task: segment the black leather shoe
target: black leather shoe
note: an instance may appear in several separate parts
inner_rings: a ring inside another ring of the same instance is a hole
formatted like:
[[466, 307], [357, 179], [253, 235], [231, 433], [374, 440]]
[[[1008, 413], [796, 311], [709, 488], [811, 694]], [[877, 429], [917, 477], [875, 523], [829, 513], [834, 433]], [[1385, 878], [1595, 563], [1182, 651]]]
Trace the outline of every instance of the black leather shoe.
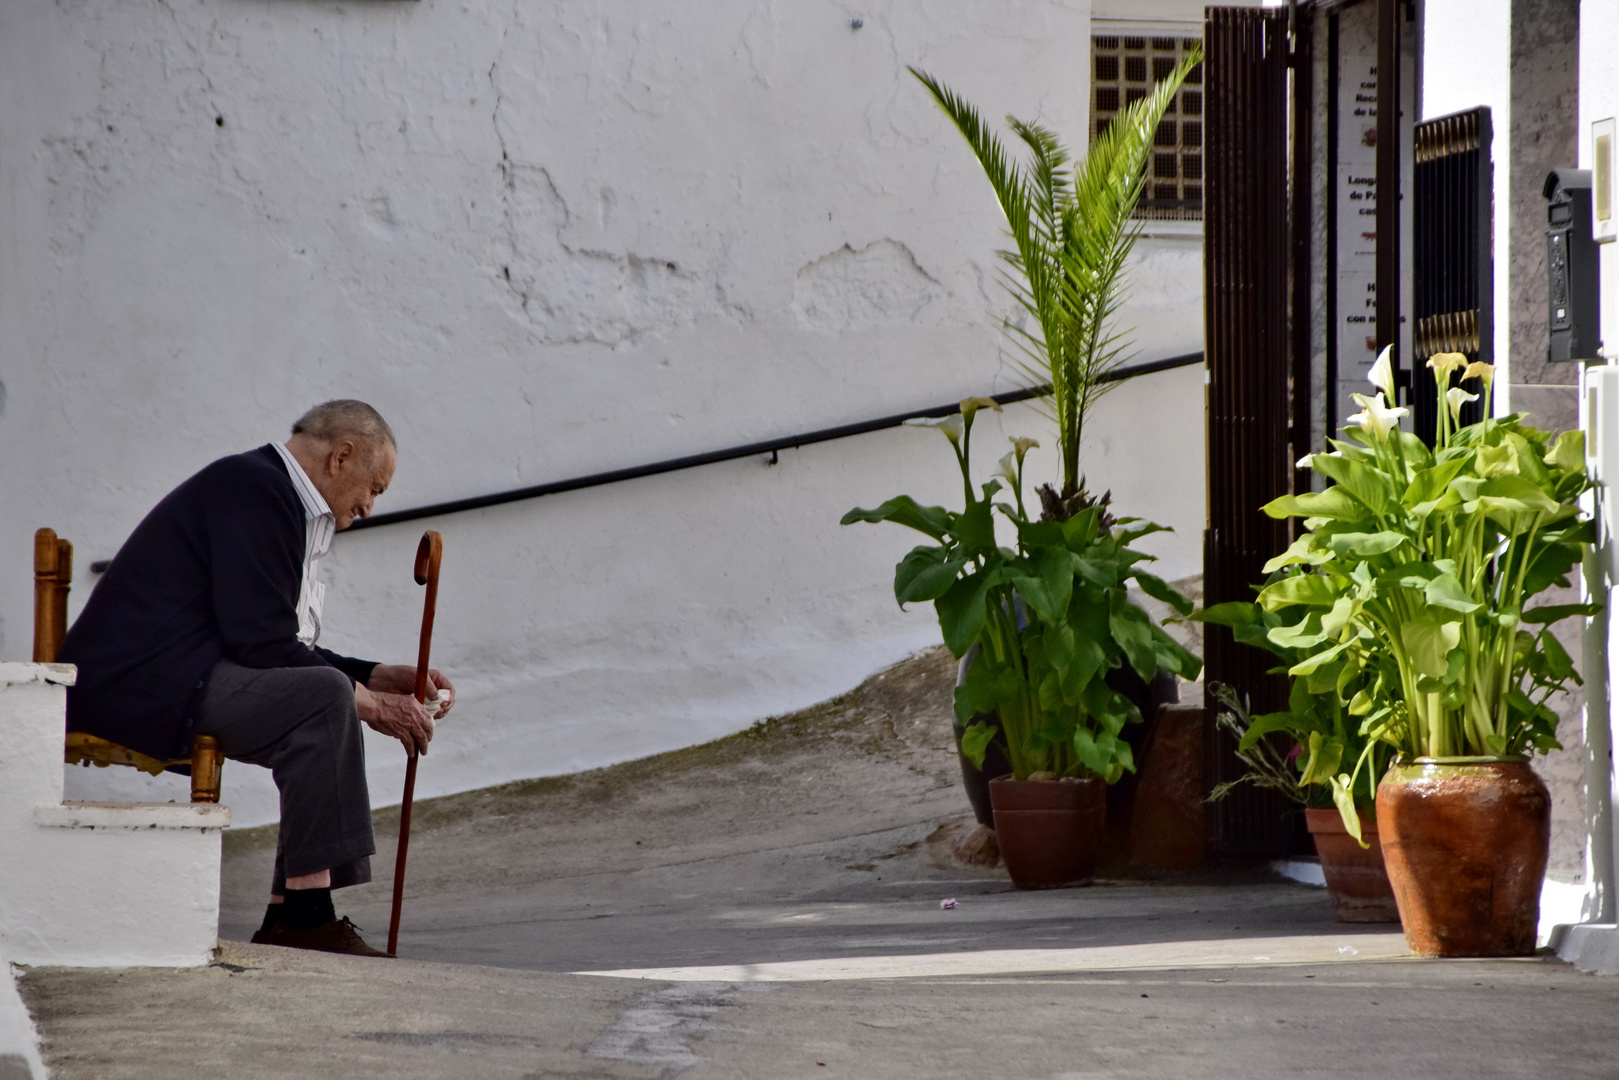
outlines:
[[392, 954], [370, 947], [360, 936], [357, 928], [346, 916], [307, 930], [295, 930], [280, 924], [255, 932], [251, 939], [253, 943], [353, 955], [394, 958]]

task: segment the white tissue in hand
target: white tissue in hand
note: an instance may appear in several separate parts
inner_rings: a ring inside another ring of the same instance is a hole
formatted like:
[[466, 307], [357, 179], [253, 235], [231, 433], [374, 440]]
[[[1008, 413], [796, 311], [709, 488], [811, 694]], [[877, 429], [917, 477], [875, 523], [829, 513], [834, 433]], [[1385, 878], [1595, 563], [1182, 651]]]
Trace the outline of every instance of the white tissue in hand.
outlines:
[[423, 703], [424, 708], [431, 719], [437, 720], [450, 705], [450, 697], [441, 690], [437, 690], [433, 696], [426, 699]]

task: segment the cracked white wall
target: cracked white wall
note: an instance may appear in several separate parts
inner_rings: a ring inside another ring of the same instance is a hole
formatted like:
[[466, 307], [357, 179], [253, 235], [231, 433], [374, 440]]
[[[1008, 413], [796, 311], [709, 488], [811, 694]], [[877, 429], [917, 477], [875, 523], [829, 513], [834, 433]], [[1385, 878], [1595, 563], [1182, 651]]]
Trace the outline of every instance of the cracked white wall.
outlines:
[[[1014, 359], [994, 323], [1011, 308], [996, 280], [1001, 221], [981, 172], [904, 65], [930, 69], [992, 115], [1039, 117], [1081, 144], [1087, 122], [1087, 0], [848, 5], [719, 0], [692, 8], [625, 1], [62, 0], [0, 7], [0, 538], [13, 557], [0, 588], [0, 655], [25, 657], [31, 629], [26, 557], [33, 528], [50, 524], [77, 544], [81, 604], [91, 560], [108, 558], [155, 500], [212, 458], [277, 439], [308, 404], [335, 395], [370, 399], [401, 433], [400, 473], [381, 510], [483, 493], [867, 418], [1018, 385]], [[931, 434], [899, 430], [700, 470], [425, 522], [447, 539], [435, 661], [458, 675], [463, 699], [421, 771], [425, 795], [596, 765], [701, 741], [833, 694], [939, 636], [927, 609], [897, 610], [888, 591], [892, 564], [912, 543], [899, 529], [839, 528], [841, 512], [903, 491], [939, 503], [956, 497], [950, 457]], [[1178, 527], [1158, 544], [1167, 578], [1198, 572], [1203, 514], [1201, 379], [1190, 369], [1124, 387], [1105, 402], [1084, 467], [1122, 508]], [[407, 577], [419, 525], [340, 537], [331, 557], [325, 643], [364, 655], [410, 659], [421, 593]], [[1144, 240], [1130, 310], [1142, 359], [1201, 348], [1200, 250], [1194, 237]], [[273, 793], [260, 771], [235, 765], [225, 773], [240, 824], [274, 817]], [[401, 754], [381, 740], [371, 745], [374, 800], [396, 802]], [[140, 776], [120, 770], [74, 775], [75, 791], [128, 792]], [[1050, 436], [1032, 409], [992, 418], [1003, 431]], [[984, 472], [999, 454], [993, 425], [978, 456]]]

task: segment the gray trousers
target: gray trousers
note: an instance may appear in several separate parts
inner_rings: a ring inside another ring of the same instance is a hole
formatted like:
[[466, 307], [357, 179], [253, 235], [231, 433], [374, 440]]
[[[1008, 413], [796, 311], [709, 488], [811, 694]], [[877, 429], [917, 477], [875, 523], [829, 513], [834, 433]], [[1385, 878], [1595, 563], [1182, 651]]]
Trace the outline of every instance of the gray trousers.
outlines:
[[333, 889], [371, 881], [370, 856], [375, 853], [362, 736], [351, 680], [331, 667], [251, 669], [223, 659], [212, 670], [198, 710], [196, 733], [216, 736], [226, 758], [270, 768], [280, 793], [280, 821], [272, 893], [284, 896], [286, 879], [330, 869]]

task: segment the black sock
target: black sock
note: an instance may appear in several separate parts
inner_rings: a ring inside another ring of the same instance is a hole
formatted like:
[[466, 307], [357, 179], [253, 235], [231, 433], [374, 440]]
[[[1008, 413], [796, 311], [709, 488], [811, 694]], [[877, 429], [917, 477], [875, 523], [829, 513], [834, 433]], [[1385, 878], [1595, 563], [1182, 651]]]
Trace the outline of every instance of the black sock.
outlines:
[[284, 904], [271, 903], [267, 905], [266, 911], [260, 929], [261, 934], [267, 932], [280, 923]]
[[330, 888], [297, 889], [286, 891], [280, 919], [281, 924], [291, 930], [307, 930], [323, 925], [336, 919]]

